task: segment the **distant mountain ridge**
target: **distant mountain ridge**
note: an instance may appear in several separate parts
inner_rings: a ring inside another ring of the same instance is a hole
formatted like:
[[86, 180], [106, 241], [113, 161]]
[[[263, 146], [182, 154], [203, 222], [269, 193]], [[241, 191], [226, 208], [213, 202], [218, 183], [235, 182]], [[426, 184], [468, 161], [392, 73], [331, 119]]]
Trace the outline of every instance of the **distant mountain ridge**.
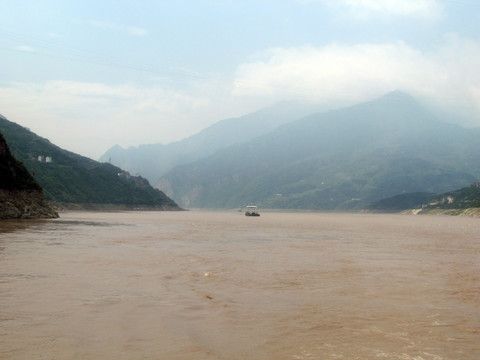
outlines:
[[62, 149], [45, 139], [38, 136], [29, 130], [1, 116], [0, 121], [0, 131], [7, 141], [14, 156], [21, 161], [42, 188], [48, 200], [64, 204], [81, 204], [91, 206], [109, 206], [113, 205], [128, 208], [150, 208], [175, 210], [179, 209], [176, 203], [159, 190], [152, 187], [145, 178], [133, 177], [121, 169], [110, 164], [102, 164], [90, 159]]
[[177, 167], [161, 178], [156, 186], [161, 188], [181, 205], [187, 207], [214, 208], [237, 208], [252, 203], [271, 208], [334, 210], [359, 209], [371, 202], [403, 193], [420, 192], [440, 193], [465, 186], [480, 179], [480, 129], [464, 129], [459, 126], [439, 121], [413, 98], [407, 94], [397, 91], [374, 100], [346, 108], [311, 115], [283, 125], [269, 133], [244, 143], [231, 146], [203, 159]]
[[154, 185], [160, 177], [176, 166], [185, 164], [208, 156], [219, 150], [235, 144], [239, 144], [269, 132], [281, 125], [299, 118], [315, 111], [318, 107], [310, 105], [302, 105], [292, 102], [283, 102], [243, 116], [223, 120], [183, 140], [166, 145], [160, 144], [147, 144], [125, 149], [116, 144], [105, 153], [98, 161], [109, 162], [134, 174], [140, 174], [145, 177]]

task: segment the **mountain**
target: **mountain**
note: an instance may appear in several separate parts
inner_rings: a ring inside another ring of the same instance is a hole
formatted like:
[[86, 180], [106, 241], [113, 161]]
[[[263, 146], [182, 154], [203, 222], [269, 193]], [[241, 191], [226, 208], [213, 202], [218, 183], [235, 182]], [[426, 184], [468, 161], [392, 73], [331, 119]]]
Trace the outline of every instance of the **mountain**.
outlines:
[[375, 100], [350, 107], [311, 115], [284, 125], [269, 133], [242, 144], [237, 144], [198, 161], [177, 167], [161, 178], [156, 186], [161, 188], [183, 206], [206, 208], [236, 208], [251, 203], [271, 208], [334, 210], [358, 209], [374, 201], [404, 193], [421, 192], [440, 193], [465, 186], [477, 180], [480, 176], [480, 129], [468, 129], [439, 121], [412, 97], [398, 90]]
[[166, 145], [156, 144], [142, 145], [125, 149], [117, 145], [109, 149], [99, 160], [103, 162], [109, 162], [135, 174], [140, 174], [145, 177], [153, 184], [163, 175], [176, 166], [184, 164], [203, 158], [212, 154], [216, 151], [232, 145], [241, 143], [267, 133], [287, 122], [295, 120], [314, 112], [315, 107], [303, 105], [292, 102], [284, 102], [244, 116], [223, 120], [186, 139]]
[[12, 154], [25, 165], [26, 169], [33, 175], [36, 181], [43, 189], [47, 200], [65, 204], [93, 204], [97, 207], [104, 205], [114, 205], [118, 207], [134, 208], [139, 207], [165, 209], [179, 209], [175, 202], [169, 198], [162, 192], [152, 187], [145, 178], [133, 177], [121, 169], [110, 164], [103, 164], [71, 152], [62, 149], [45, 139], [38, 136], [29, 130], [0, 116], [0, 131], [4, 136], [10, 147]]
[[441, 194], [421, 193], [400, 194], [390, 198], [380, 200], [370, 204], [366, 208], [366, 210], [377, 212], [395, 212], [406, 211], [418, 214], [426, 213], [461, 215], [480, 216], [480, 182], [474, 182], [469, 186]]
[[480, 182], [473, 182], [470, 186], [444, 193], [431, 198], [428, 202], [424, 202], [420, 209], [415, 212], [417, 213], [434, 213], [453, 214], [455, 215], [460, 214], [480, 216]]
[[51, 218], [59, 217], [58, 215], [45, 200], [40, 186], [30, 174], [21, 162], [17, 161], [11, 154], [10, 150], [2, 134], [0, 132], [0, 219]]

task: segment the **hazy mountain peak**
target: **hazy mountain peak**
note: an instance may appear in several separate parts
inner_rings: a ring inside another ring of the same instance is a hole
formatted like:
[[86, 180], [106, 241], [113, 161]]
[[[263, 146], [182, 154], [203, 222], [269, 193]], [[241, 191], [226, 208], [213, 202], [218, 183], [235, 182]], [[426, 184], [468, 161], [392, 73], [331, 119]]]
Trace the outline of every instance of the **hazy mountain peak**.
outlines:
[[412, 101], [416, 102], [416, 101], [413, 96], [401, 90], [397, 89], [387, 93], [379, 98], [377, 99], [381, 99], [390, 100], [392, 99], [397, 100]]
[[168, 194], [180, 203], [188, 207], [234, 208], [243, 206], [245, 201], [272, 208], [347, 209], [358, 207], [368, 202], [406, 192], [441, 192], [470, 183], [480, 175], [480, 145], [476, 136], [471, 131], [438, 120], [410, 95], [397, 90], [371, 101], [331, 111], [313, 114], [282, 126], [274, 131], [234, 147], [221, 150], [209, 157], [172, 170], [161, 179], [157, 186], [163, 189], [169, 189]]
[[395, 90], [388, 93], [376, 99], [371, 101], [372, 102], [376, 103], [376, 105], [383, 104], [388, 106], [399, 107], [404, 107], [415, 108], [415, 110], [419, 110], [420, 108], [424, 109], [423, 105], [416, 99], [411, 95], [403, 91], [399, 90]]
[[149, 144], [123, 149], [117, 145], [108, 150], [100, 159], [100, 161], [108, 161], [115, 165], [134, 173], [138, 173], [147, 178], [151, 183], [155, 183], [164, 174], [176, 166], [194, 161], [210, 155], [217, 151], [235, 144], [239, 144], [268, 133], [282, 125], [300, 118], [318, 110], [318, 106], [304, 105], [294, 101], [284, 101], [245, 115], [222, 120], [183, 140], [165, 145], [159, 144]]

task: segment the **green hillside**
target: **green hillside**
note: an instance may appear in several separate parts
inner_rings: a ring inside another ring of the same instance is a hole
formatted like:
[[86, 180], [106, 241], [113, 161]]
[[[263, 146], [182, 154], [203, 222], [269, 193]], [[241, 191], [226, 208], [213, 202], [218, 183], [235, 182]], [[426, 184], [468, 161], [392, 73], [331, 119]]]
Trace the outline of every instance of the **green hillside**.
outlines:
[[162, 192], [150, 186], [147, 180], [140, 177], [130, 177], [119, 168], [107, 163], [100, 163], [90, 159], [62, 149], [45, 139], [38, 136], [24, 127], [0, 117], [0, 129], [9, 145], [12, 154], [21, 161], [44, 190], [44, 194], [48, 200], [64, 204], [88, 204], [124, 206], [129, 208], [140, 207], [174, 209], [178, 208], [174, 201], [169, 198]]
[[0, 189], [11, 191], [42, 191], [40, 186], [31, 175], [22, 163], [15, 159], [11, 154], [10, 150], [2, 133], [0, 131]]
[[469, 186], [441, 194], [421, 193], [400, 194], [390, 198], [380, 200], [370, 204], [366, 208], [365, 210], [383, 212], [397, 212], [409, 210], [418, 213], [432, 213], [459, 214], [467, 210], [477, 210], [475, 211], [470, 211], [472, 215], [480, 215], [480, 182], [474, 182]]
[[467, 129], [451, 124], [440, 122], [411, 97], [401, 92], [394, 92], [376, 100], [339, 110], [315, 114], [287, 124], [268, 134], [245, 143], [222, 150], [207, 158], [176, 168], [160, 179], [159, 186], [184, 207], [235, 208], [251, 203], [271, 208], [338, 210], [359, 209], [374, 201], [405, 193], [423, 192], [428, 193], [441, 193], [466, 186], [480, 178], [480, 129]]
[[480, 208], [480, 182], [475, 182], [469, 186], [442, 194], [435, 197], [428, 202], [423, 203], [422, 210], [426, 212], [434, 210], [463, 210], [471, 208]]
[[35, 180], [21, 162], [20, 162], [13, 157], [7, 144], [1, 132], [0, 135], [0, 219], [27, 219], [56, 218], [58, 215], [45, 200], [41, 187]]

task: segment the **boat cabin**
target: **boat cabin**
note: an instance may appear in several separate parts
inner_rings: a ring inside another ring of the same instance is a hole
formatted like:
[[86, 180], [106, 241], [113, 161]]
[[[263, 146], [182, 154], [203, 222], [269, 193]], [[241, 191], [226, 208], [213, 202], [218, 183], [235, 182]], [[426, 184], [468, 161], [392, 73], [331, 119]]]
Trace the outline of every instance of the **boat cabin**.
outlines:
[[258, 214], [257, 206], [246, 206], [245, 215], [246, 216], [260, 216], [259, 212]]

